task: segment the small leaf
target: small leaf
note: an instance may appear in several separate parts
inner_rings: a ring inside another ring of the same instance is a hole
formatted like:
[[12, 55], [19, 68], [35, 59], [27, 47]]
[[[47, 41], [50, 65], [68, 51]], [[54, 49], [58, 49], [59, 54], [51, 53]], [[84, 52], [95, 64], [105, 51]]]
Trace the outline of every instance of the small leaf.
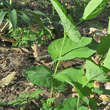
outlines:
[[106, 5], [108, 1], [109, 0], [91, 0], [86, 7], [84, 11], [83, 17], [80, 19], [81, 21], [84, 20], [88, 20], [95, 17], [102, 12], [102, 11]]
[[32, 25], [31, 22], [29, 18], [26, 14], [21, 11], [19, 11], [18, 14], [19, 17], [29, 24], [29, 25], [32, 29]]
[[[81, 36], [79, 32], [75, 26], [73, 22], [74, 21], [71, 21], [68, 17], [66, 13], [66, 11], [60, 3], [56, 0], [51, 0], [51, 1], [59, 16], [63, 24], [64, 30], [65, 32], [72, 41], [77, 42], [80, 40]], [[69, 16], [70, 18], [70, 15]]]
[[45, 86], [51, 88], [53, 85], [53, 80], [52, 76], [54, 72], [54, 71], [47, 67], [43, 65], [39, 66], [34, 66], [27, 69], [24, 73], [24, 74], [28, 79], [29, 81], [37, 85]]
[[100, 40], [99, 47], [98, 45], [97, 51], [99, 55], [103, 55], [107, 53], [110, 46], [110, 35], [107, 35], [109, 36], [104, 37]]
[[0, 14], [0, 26], [2, 22], [3, 21], [5, 14], [6, 16], [7, 11], [1, 11]]
[[12, 84], [12, 82], [15, 78], [16, 72], [12, 72], [12, 73], [8, 75], [0, 81], [0, 87], [4, 87], [5, 85], [9, 85], [11, 82]]
[[86, 60], [86, 65], [85, 63], [86, 71], [86, 76], [89, 82], [90, 81], [95, 81], [93, 80], [104, 82], [110, 81], [110, 76], [108, 75], [101, 69], [95, 64], [92, 62], [88, 60]]
[[107, 55], [103, 62], [103, 66], [109, 69], [110, 71], [110, 61], [109, 63], [110, 59], [110, 47], [107, 54]]
[[92, 110], [98, 110], [97, 107], [97, 102], [94, 98], [90, 98], [89, 101], [89, 105], [91, 109]]
[[94, 88], [93, 92], [101, 94], [110, 95], [110, 90], [109, 90], [102, 88]]
[[17, 25], [17, 13], [15, 9], [11, 10], [11, 12], [9, 14], [9, 18], [12, 24], [13, 28], [13, 30], [15, 30]]

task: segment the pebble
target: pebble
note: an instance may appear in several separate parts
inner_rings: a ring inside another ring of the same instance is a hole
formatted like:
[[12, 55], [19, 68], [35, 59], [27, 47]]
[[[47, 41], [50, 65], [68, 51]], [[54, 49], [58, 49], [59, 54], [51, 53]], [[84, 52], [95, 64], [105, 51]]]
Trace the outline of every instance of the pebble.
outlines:
[[11, 91], [14, 91], [15, 89], [15, 87], [13, 85], [11, 88]]
[[0, 92], [2, 92], [2, 89], [0, 89]]

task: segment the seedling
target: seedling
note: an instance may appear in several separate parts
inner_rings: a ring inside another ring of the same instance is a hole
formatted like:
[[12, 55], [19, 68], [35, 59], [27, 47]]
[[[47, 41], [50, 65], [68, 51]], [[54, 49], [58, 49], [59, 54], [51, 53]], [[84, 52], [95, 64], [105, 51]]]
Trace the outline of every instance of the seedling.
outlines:
[[[49, 98], [45, 104], [45, 101], [43, 107], [50, 110], [54, 109], [55, 110], [89, 110], [90, 107], [93, 110], [97, 110], [97, 102], [94, 98], [90, 97], [93, 92], [102, 94], [106, 94], [110, 95], [109, 91], [105, 89], [99, 88], [94, 88], [94, 81], [109, 82], [110, 82], [110, 77], [107, 73], [110, 69], [110, 62], [109, 64], [110, 58], [110, 35], [107, 36], [101, 39], [101, 40], [98, 44], [94, 39], [87, 37], [82, 37], [80, 33], [77, 29], [76, 26], [78, 25], [85, 20], [88, 20], [93, 18], [100, 14], [106, 5], [108, 1], [109, 0], [91, 0], [86, 7], [83, 16], [78, 20], [80, 21], [76, 24], [74, 23], [72, 18], [70, 14], [67, 14], [66, 10], [63, 7], [57, 0], [51, 0], [51, 2], [58, 14], [62, 22], [64, 30], [64, 37], [53, 41], [49, 46], [48, 48], [48, 52], [50, 55], [52, 59], [55, 64], [54, 66], [54, 70], [53, 70], [48, 67], [43, 65], [37, 66], [33, 66], [27, 69], [24, 73], [24, 74], [28, 79], [31, 82], [37, 85], [44, 86], [45, 86], [51, 89], [50, 100]], [[76, 88], [79, 97], [75, 98], [71, 97], [67, 99], [62, 103], [64, 104], [60, 104], [57, 106], [53, 106], [53, 91], [56, 90], [57, 92], [61, 92], [65, 91], [65, 88], [67, 84], [69, 84]], [[80, 68], [79, 69], [75, 68], [67, 68], [61, 71], [62, 72], [57, 72], [58, 68], [59, 65], [62, 60], [71, 60], [76, 58], [83, 58], [85, 61], [85, 68], [86, 72]], [[105, 56], [103, 55], [107, 54], [106, 58], [98, 65], [93, 61], [92, 61], [91, 57], [96, 51], [98, 55], [100, 55]]]

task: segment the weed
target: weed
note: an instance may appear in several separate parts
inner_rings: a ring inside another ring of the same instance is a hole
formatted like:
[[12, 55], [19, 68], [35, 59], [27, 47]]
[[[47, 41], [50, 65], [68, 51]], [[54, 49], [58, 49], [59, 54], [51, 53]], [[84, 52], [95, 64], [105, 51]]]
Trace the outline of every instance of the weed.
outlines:
[[38, 97], [37, 96], [43, 91], [40, 89], [38, 89], [33, 92], [29, 94], [25, 92], [23, 92], [22, 91], [21, 96], [18, 97], [17, 100], [14, 100], [8, 103], [8, 105], [14, 105], [12, 106], [19, 105], [22, 109], [25, 105], [26, 104], [31, 103], [29, 102], [33, 99], [38, 99]]
[[[106, 82], [110, 82], [110, 76], [107, 74], [110, 69], [110, 62], [109, 64], [110, 56], [110, 34], [102, 38], [98, 44], [94, 39], [87, 37], [82, 37], [80, 33], [77, 29], [76, 26], [83, 22], [83, 21], [91, 19], [95, 17], [100, 14], [105, 7], [108, 1], [109, 0], [91, 0], [87, 5], [82, 16], [77, 24], [74, 23], [72, 18], [70, 14], [68, 14], [64, 7], [56, 0], [51, 0], [51, 2], [53, 6], [57, 12], [61, 20], [64, 30], [64, 36], [65, 37], [54, 40], [48, 47], [48, 52], [50, 55], [55, 65], [53, 70], [48, 67], [43, 65], [37, 66], [33, 66], [27, 69], [24, 73], [25, 77], [27, 77], [29, 81], [37, 85], [44, 86], [45, 86], [51, 89], [51, 92], [50, 97], [46, 102], [42, 100], [43, 104], [41, 110], [53, 110], [51, 109], [58, 110], [89, 110], [90, 107], [93, 110], [97, 110], [98, 104], [97, 106], [97, 102], [94, 98], [90, 97], [93, 92], [97, 93], [110, 95], [109, 90], [108, 90], [101, 88], [95, 88], [94, 85], [94, 81]], [[69, 84], [74, 87], [77, 90], [78, 96], [77, 98], [73, 97], [68, 98], [62, 103], [57, 106], [53, 103], [54, 98], [53, 97], [53, 91], [56, 90], [57, 92], [61, 92], [65, 91], [66, 85]], [[76, 58], [82, 58], [85, 60], [85, 64], [86, 74], [85, 71], [81, 68], [67, 68], [59, 72], [57, 71], [59, 66], [60, 62], [64, 60], [71, 60]], [[91, 54], [92, 55], [97, 52], [97, 54], [101, 56], [101, 60], [100, 60], [97, 65], [91, 58]], [[29, 102], [22, 99], [20, 99], [22, 103], [16, 103], [16, 101], [13, 103], [18, 104], [24, 104]], [[31, 100], [31, 98], [35, 97], [35, 95], [31, 94], [33, 95], [27, 97]], [[28, 11], [26, 12], [31, 12], [34, 16], [35, 12]], [[44, 30], [44, 24], [43, 26], [41, 25]], [[105, 54], [107, 54], [105, 58], [104, 59]], [[54, 14], [54, 9], [53, 11], [53, 16]]]
[[[17, 28], [14, 33], [12, 28], [6, 36], [9, 36], [15, 39], [15, 41], [12, 45], [12, 46], [16, 46], [21, 47], [19, 46], [26, 45], [28, 47], [32, 46], [34, 44], [48, 44], [48, 41], [47, 43], [46, 39], [51, 40], [51, 38], [49, 34], [46, 34], [45, 36], [45, 32], [41, 29], [40, 29], [36, 31], [32, 31], [28, 29], [24, 28]], [[44, 37], [46, 36], [46, 37], [44, 40], [43, 37]]]

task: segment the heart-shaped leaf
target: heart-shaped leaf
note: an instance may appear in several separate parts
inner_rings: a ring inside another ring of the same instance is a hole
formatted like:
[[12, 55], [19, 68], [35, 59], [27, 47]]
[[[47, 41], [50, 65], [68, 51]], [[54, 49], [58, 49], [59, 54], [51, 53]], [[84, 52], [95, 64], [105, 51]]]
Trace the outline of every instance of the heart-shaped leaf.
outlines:
[[51, 86], [52, 88], [53, 82], [52, 80], [53, 80], [52, 76], [54, 72], [54, 71], [47, 67], [43, 65], [39, 66], [34, 66], [27, 69], [24, 73], [24, 74], [28, 79], [29, 81], [37, 85], [45, 86], [50, 88]]
[[54, 71], [47, 67], [43, 65], [39, 65], [41, 66], [33, 66], [27, 69], [24, 73], [24, 74], [28, 79], [29, 81], [37, 85], [45, 86], [49, 88], [54, 87], [54, 89], [55, 89], [59, 92], [66, 90], [65, 89], [66, 84], [63, 83], [54, 78], [53, 79], [53, 75]]
[[[74, 42], [70, 39], [67, 37], [66, 36], [65, 41], [64, 38], [61, 38], [54, 41], [49, 45], [48, 50], [49, 53], [54, 61], [59, 60], [69, 60], [75, 58], [86, 58], [93, 54], [96, 50], [95, 48], [97, 48], [97, 43], [90, 38], [84, 37], [83, 36], [79, 42]], [[63, 42], [64, 46], [62, 48], [62, 44]], [[64, 42], [62, 41], [64, 40]], [[88, 47], [85, 47], [86, 46]]]
[[64, 29], [65, 32], [72, 41], [77, 42], [80, 40], [81, 36], [79, 32], [75, 26], [73, 22], [72, 20], [71, 22], [71, 16], [69, 16], [71, 15], [67, 16], [66, 11], [60, 3], [56, 0], [51, 0], [51, 1], [59, 16], [62, 22]]

